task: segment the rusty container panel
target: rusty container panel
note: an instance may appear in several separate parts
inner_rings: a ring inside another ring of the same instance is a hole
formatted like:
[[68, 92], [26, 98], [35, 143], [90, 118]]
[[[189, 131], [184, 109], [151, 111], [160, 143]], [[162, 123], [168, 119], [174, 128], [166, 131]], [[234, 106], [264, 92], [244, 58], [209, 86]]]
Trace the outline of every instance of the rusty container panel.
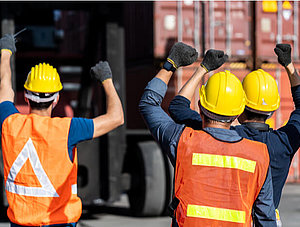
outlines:
[[257, 58], [262, 62], [277, 62], [277, 58], [273, 50], [277, 43], [287, 43], [291, 44], [294, 49], [295, 45], [294, 56], [298, 57], [298, 45], [295, 41], [297, 37], [297, 30], [294, 29], [298, 22], [297, 14], [294, 16], [294, 4], [295, 6], [299, 5], [291, 1], [286, 1], [286, 4], [284, 4], [280, 0], [277, 4], [277, 10], [273, 12], [269, 12], [266, 8], [263, 7], [263, 2], [255, 2], [256, 18], [256, 29], [255, 33], [256, 41], [256, 48]]
[[166, 55], [166, 49], [169, 45], [171, 47], [177, 40], [177, 3], [175, 2], [169, 2], [159, 1], [154, 3], [154, 56], [158, 58], [164, 58]]
[[[221, 1], [215, 1], [208, 4], [208, 14], [207, 21], [208, 25], [206, 27], [209, 35], [208, 38], [208, 48], [213, 48], [223, 50], [231, 57], [231, 61], [244, 60], [250, 57], [252, 53], [251, 48], [250, 33], [251, 19], [249, 9], [249, 2], [237, 2], [227, 1], [229, 2]], [[210, 6], [209, 4], [213, 4], [213, 11], [209, 10]], [[211, 20], [211, 15], [209, 14], [213, 14], [213, 20]], [[214, 28], [212, 33], [210, 29]]]
[[[174, 2], [158, 1], [154, 3], [154, 57], [159, 58], [165, 58], [170, 49], [175, 42], [182, 41], [190, 45], [194, 46], [200, 44], [195, 44], [195, 27], [197, 30], [198, 38], [200, 38], [199, 26], [201, 22], [200, 14], [200, 10], [197, 10], [197, 16], [194, 9], [201, 9], [194, 6], [196, 4], [199, 6], [199, 2]], [[195, 26], [195, 21], [196, 19], [197, 26]]]
[[[178, 41], [182, 41], [195, 47], [201, 54], [203, 49], [208, 49], [212, 48], [224, 50], [232, 57], [230, 61], [244, 60], [249, 58], [252, 53], [251, 48], [250, 33], [251, 19], [249, 9], [249, 2], [214, 1], [206, 2], [189, 2], [185, 1], [179, 2], [166, 2], [160, 1], [154, 3], [154, 56], [157, 58], [164, 58], [173, 44]], [[203, 31], [202, 27], [202, 23], [205, 23]]]

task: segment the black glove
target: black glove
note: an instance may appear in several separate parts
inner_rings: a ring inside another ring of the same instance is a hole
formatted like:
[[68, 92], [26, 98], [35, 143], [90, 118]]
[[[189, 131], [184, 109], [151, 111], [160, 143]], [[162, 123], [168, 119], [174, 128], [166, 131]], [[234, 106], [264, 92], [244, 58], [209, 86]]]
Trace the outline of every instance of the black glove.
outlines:
[[[166, 64], [170, 63], [173, 67], [173, 70], [171, 69], [173, 71], [182, 66], [186, 66], [191, 64], [195, 62], [197, 60], [198, 56], [196, 49], [188, 45], [181, 42], [177, 42], [179, 43], [174, 44], [169, 53]], [[167, 70], [169, 69], [165, 67], [166, 63], [164, 66]]]
[[101, 83], [107, 79], [113, 78], [112, 77], [112, 73], [109, 65], [107, 61], [99, 61], [95, 66], [91, 68], [90, 73], [92, 77], [101, 82]]
[[228, 55], [224, 54], [224, 52], [219, 50], [209, 49], [206, 53], [201, 64], [201, 66], [205, 68], [207, 72], [209, 72], [218, 68], [224, 64], [228, 58]]
[[277, 44], [275, 49], [274, 47], [274, 51], [278, 57], [278, 62], [284, 67], [288, 65], [292, 62], [291, 57], [291, 46], [288, 44]]
[[10, 34], [7, 34], [3, 36], [0, 40], [0, 46], [1, 50], [5, 49], [9, 50], [13, 55], [16, 51], [15, 40], [14, 36]]

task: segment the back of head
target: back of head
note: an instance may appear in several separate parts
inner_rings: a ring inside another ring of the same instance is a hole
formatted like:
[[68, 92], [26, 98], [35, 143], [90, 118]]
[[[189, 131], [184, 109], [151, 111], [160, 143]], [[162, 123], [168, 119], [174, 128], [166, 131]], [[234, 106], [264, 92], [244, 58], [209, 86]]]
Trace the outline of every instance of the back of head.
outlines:
[[62, 89], [62, 84], [61, 84], [59, 75], [54, 67], [44, 63], [42, 65], [41, 63], [32, 68], [29, 73], [25, 82], [24, 87], [26, 89], [25, 96], [29, 101], [31, 108], [38, 109], [44, 109], [49, 107], [52, 103], [52, 102], [56, 100], [58, 96], [58, 92]]
[[200, 107], [205, 116], [213, 120], [224, 122], [231, 122], [239, 115], [244, 111], [245, 103], [245, 95], [241, 83], [237, 77], [228, 71], [217, 73], [210, 77], [206, 84], [201, 87], [200, 92]]
[[270, 74], [261, 69], [253, 71], [246, 76], [242, 82], [246, 97], [246, 110], [255, 113], [259, 115], [265, 115], [269, 116], [279, 107], [280, 103], [280, 98], [276, 81]]

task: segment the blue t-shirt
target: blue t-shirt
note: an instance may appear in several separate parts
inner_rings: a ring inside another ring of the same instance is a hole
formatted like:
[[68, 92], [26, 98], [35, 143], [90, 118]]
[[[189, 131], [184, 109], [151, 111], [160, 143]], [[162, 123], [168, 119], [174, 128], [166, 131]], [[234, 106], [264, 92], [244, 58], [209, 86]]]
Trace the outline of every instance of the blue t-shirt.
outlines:
[[[68, 151], [71, 161], [73, 161], [73, 149], [79, 142], [91, 139], [93, 138], [94, 128], [93, 120], [92, 119], [80, 118], [72, 118], [71, 121], [68, 138]], [[5, 119], [9, 116], [16, 113], [19, 113], [15, 106], [13, 102], [7, 101], [3, 101], [5, 102], [0, 103], [0, 124], [1, 122], [0, 128], [2, 132], [2, 125]]]

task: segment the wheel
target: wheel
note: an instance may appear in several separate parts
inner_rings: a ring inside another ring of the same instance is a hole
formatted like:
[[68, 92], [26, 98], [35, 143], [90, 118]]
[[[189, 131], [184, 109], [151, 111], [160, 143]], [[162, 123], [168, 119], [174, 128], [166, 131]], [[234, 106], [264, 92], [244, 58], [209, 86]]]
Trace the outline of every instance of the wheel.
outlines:
[[166, 171], [164, 158], [161, 150], [155, 141], [147, 141], [145, 142], [139, 142], [135, 148], [129, 152], [126, 158], [130, 166], [127, 166], [128, 170], [131, 175], [131, 186], [128, 192], [129, 201], [131, 210], [134, 216], [156, 216], [160, 215], [164, 212], [166, 200], [168, 200], [166, 190], [167, 188]]

